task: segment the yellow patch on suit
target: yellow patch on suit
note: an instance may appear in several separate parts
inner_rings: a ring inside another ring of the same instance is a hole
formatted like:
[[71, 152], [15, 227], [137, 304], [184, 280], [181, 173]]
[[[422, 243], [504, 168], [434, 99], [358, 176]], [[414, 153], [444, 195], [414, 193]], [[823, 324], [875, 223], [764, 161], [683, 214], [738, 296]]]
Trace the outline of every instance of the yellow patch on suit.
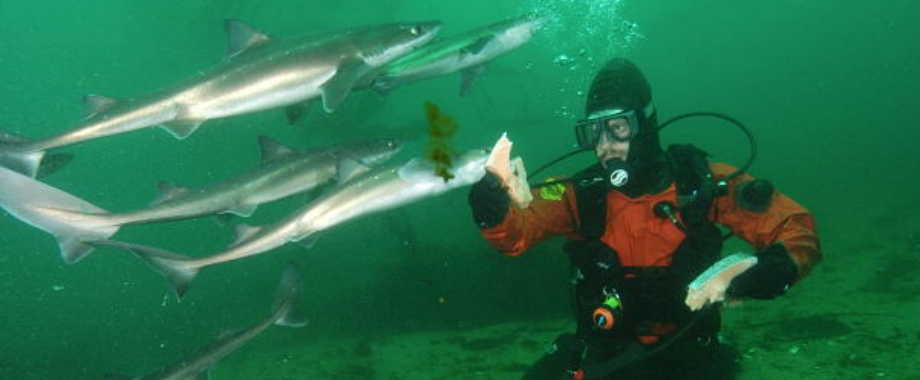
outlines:
[[[557, 183], [553, 184], [540, 187], [539, 194], [541, 199], [553, 201], [560, 201], [563, 199], [563, 195], [565, 191], [565, 185], [562, 183]], [[548, 180], [552, 182], [552, 179]]]

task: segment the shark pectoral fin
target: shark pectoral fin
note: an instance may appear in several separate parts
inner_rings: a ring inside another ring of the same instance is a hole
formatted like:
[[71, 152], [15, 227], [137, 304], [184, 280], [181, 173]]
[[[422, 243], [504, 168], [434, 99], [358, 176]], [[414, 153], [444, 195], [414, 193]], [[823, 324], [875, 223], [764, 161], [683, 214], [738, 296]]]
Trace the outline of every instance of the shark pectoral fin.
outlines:
[[248, 217], [252, 215], [256, 210], [258, 206], [256, 205], [241, 205], [239, 206], [227, 211], [231, 214], [243, 217]]
[[183, 121], [175, 121], [159, 125], [160, 127], [172, 134], [176, 139], [183, 140], [192, 134], [203, 124], [204, 120], [187, 120]]
[[267, 163], [285, 156], [295, 153], [293, 149], [267, 136], [261, 135], [258, 138], [261, 149], [261, 164], [264, 165]]
[[159, 195], [151, 204], [151, 206], [155, 206], [167, 202], [171, 200], [189, 193], [191, 190], [187, 188], [179, 186], [171, 182], [167, 181], [160, 181], [158, 184]]
[[355, 160], [350, 158], [345, 158], [339, 160], [336, 164], [336, 175], [337, 183], [340, 185], [363, 173], [367, 172], [370, 168]]
[[230, 247], [236, 246], [242, 243], [259, 232], [261, 229], [257, 227], [250, 226], [245, 224], [238, 224], [235, 228], [235, 238]]
[[87, 119], [91, 118], [104, 111], [110, 108], [118, 102], [114, 99], [99, 95], [89, 94], [83, 97], [83, 103], [86, 116]]
[[46, 154], [39, 165], [38, 170], [35, 176], [36, 178], [40, 179], [55, 172], [73, 160], [74, 155], [70, 153], [52, 153], [50, 154]]
[[494, 36], [484, 36], [462, 48], [460, 51], [461, 54], [468, 55], [474, 55], [478, 54], [483, 51], [488, 44], [494, 39]]
[[225, 20], [225, 27], [228, 37], [228, 41], [227, 50], [225, 58], [229, 60], [255, 47], [271, 41], [270, 37], [245, 23], [237, 20]]
[[473, 86], [478, 80], [482, 73], [484, 69], [484, 65], [480, 64], [466, 68], [461, 71], [461, 83], [460, 96], [465, 96], [471, 92]]
[[320, 88], [323, 100], [323, 105], [326, 112], [333, 112], [345, 99], [351, 91], [360, 76], [360, 74], [365, 68], [365, 63], [356, 61], [344, 63], [339, 67], [335, 75], [322, 85]]
[[306, 101], [289, 106], [284, 109], [287, 121], [289, 125], [295, 124], [307, 114], [309, 110], [312, 103], [311, 101]]

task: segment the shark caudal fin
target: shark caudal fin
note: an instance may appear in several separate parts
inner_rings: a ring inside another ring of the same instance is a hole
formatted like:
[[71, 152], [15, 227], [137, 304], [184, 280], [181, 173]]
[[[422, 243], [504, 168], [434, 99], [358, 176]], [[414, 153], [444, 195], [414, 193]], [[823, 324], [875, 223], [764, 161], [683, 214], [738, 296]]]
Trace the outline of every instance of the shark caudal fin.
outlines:
[[23, 149], [24, 145], [31, 142], [12, 134], [0, 131], [0, 167], [5, 167], [24, 175], [34, 178], [41, 178], [57, 171], [74, 159], [71, 153], [64, 153], [48, 154], [44, 151], [30, 151]]
[[284, 271], [277, 290], [275, 302], [272, 308], [272, 314], [275, 319], [274, 324], [282, 326], [293, 327], [300, 327], [305, 326], [309, 323], [299, 307], [299, 300], [303, 287], [302, 277], [300, 273], [300, 269], [294, 262], [289, 262]]
[[0, 166], [5, 167], [24, 175], [33, 178], [37, 176], [42, 159], [45, 155], [45, 151], [30, 151], [22, 148], [29, 142], [10, 133], [0, 132]]
[[105, 217], [106, 211], [63, 191], [6, 168], [0, 167], [0, 206], [22, 221], [51, 234], [58, 240], [62, 257], [66, 263], [71, 264], [80, 260], [93, 250], [93, 246], [85, 243], [86, 241], [107, 239], [118, 231], [119, 226], [111, 224]]
[[178, 301], [181, 301], [184, 296], [190, 288], [191, 284], [197, 275], [201, 268], [196, 266], [191, 265], [193, 258], [164, 250], [152, 247], [116, 241], [106, 240], [95, 240], [86, 243], [99, 247], [110, 247], [128, 251], [134, 253], [153, 269], [165, 277], [169, 282]]

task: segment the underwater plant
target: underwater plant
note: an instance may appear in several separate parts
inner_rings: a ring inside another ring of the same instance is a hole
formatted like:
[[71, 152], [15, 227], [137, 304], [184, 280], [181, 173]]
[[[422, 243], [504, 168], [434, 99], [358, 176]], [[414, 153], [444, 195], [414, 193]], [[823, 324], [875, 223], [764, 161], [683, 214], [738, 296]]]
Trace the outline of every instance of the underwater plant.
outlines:
[[451, 157], [455, 154], [450, 144], [450, 140], [456, 133], [459, 127], [455, 120], [451, 117], [441, 112], [438, 106], [430, 102], [425, 102], [426, 116], [428, 123], [428, 133], [430, 138], [426, 154], [426, 158], [435, 165], [435, 174], [441, 177], [446, 182], [455, 177], [450, 170], [452, 166]]

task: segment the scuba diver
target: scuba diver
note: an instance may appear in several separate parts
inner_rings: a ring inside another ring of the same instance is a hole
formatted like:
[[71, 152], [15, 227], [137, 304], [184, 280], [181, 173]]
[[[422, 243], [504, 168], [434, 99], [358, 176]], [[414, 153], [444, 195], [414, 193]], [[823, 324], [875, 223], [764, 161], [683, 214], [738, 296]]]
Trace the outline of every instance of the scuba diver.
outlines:
[[769, 181], [753, 178], [729, 165], [709, 162], [706, 153], [692, 145], [676, 144], [662, 150], [659, 140], [659, 127], [650, 84], [635, 63], [614, 57], [596, 74], [589, 89], [584, 118], [574, 126], [579, 149], [595, 152], [598, 162], [569, 178], [536, 185], [532, 190], [534, 202], [524, 209], [513, 203], [498, 177], [490, 172], [470, 189], [469, 199], [474, 221], [495, 250], [509, 256], [519, 256], [536, 243], [560, 234], [569, 240], [563, 247], [575, 270], [573, 304], [577, 331], [560, 335], [549, 352], [524, 375], [523, 379], [733, 379], [737, 364], [731, 350], [719, 342], [720, 304], [692, 312], [684, 303], [688, 284], [722, 257], [722, 242], [727, 238], [715, 224], [721, 225], [756, 249], [757, 264], [732, 280], [725, 294], [732, 299], [772, 299], [786, 293], [789, 287], [806, 276], [822, 256], [813, 218], [807, 209], [775, 190]]

